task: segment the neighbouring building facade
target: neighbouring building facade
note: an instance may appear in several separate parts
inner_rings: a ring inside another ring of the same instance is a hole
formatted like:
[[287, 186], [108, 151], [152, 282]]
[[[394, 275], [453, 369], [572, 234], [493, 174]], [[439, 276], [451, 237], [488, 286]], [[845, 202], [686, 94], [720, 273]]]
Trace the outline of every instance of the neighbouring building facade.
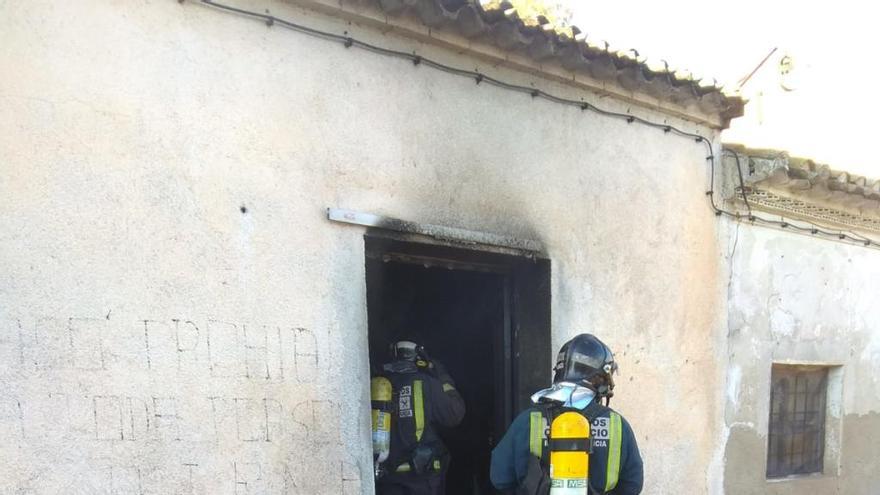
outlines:
[[[690, 77], [568, 31], [521, 20], [506, 4], [482, 6], [470, 0], [229, 0], [229, 4], [172, 0], [0, 3], [0, 362], [0, 493], [373, 494], [368, 378], [394, 336], [414, 330], [456, 375], [471, 417], [447, 441], [462, 462], [453, 465], [455, 486], [483, 494], [485, 453], [531, 392], [549, 381], [553, 353], [571, 335], [589, 330], [613, 347], [621, 369], [613, 405], [633, 423], [646, 465], [646, 493], [870, 493], [878, 481], [876, 449], [879, 349], [875, 308], [880, 252], [849, 238], [815, 239], [749, 222], [743, 192], [754, 214], [870, 235], [875, 225], [877, 184], [793, 165], [742, 147], [723, 152], [720, 134], [744, 103]], [[820, 453], [794, 463], [792, 441]], [[781, 209], [774, 197], [799, 200], [806, 209]], [[747, 168], [739, 185], [733, 155]]]
[[[791, 157], [781, 151], [752, 149], [731, 145], [725, 155], [725, 170], [730, 173], [728, 183], [736, 187], [736, 157], [740, 160], [747, 200], [755, 214], [785, 222], [769, 229], [747, 219], [741, 192], [728, 192], [745, 214], [742, 223], [733, 227], [728, 244], [730, 270], [727, 347], [729, 367], [726, 382], [725, 424], [728, 431], [724, 480], [727, 493], [866, 493], [877, 491], [877, 434], [880, 430], [878, 380], [880, 329], [875, 315], [880, 287], [880, 257], [875, 242], [880, 236], [880, 181], [852, 175], [809, 160]], [[834, 241], [816, 239], [826, 231]]]

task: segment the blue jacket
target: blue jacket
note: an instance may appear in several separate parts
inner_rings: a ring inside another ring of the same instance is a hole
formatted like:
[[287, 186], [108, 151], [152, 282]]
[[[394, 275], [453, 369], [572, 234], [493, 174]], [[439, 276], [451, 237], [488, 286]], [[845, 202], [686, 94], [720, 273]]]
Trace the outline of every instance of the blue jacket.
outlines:
[[[636, 495], [641, 492], [643, 484], [643, 464], [632, 429], [626, 420], [614, 413], [620, 420], [620, 451], [618, 481], [612, 489], [606, 491], [606, 481], [609, 457], [609, 448], [613, 448], [613, 433], [609, 436], [609, 425], [613, 411], [609, 408], [595, 404], [589, 407], [597, 412], [593, 413], [591, 433], [594, 452], [590, 456], [589, 481], [594, 492], [599, 494]], [[500, 490], [515, 489], [526, 474], [530, 453], [530, 414], [538, 409], [528, 409], [517, 416], [504, 436], [492, 452], [490, 475], [493, 485]]]

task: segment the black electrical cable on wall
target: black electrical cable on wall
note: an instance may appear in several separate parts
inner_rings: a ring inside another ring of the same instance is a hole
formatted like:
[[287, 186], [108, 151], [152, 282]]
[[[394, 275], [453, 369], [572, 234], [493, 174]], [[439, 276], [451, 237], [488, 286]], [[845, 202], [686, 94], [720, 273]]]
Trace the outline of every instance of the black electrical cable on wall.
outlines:
[[737, 169], [740, 186], [739, 188], [742, 195], [743, 200], [747, 208], [749, 216], [752, 216], [752, 211], [751, 206], [748, 200], [744, 184], [744, 180], [742, 171], [741, 164], [738, 153], [733, 152], [729, 150], [723, 150], [723, 152], [734, 157]]
[[[575, 100], [559, 97], [536, 88], [509, 83], [480, 72], [456, 68], [424, 57], [416, 54], [382, 47], [358, 40], [350, 36], [327, 32], [285, 20], [266, 13], [251, 11], [219, 3], [212, 0], [198, 0], [199, 3], [221, 10], [261, 20], [271, 27], [276, 24], [316, 37], [342, 43], [347, 48], [356, 47], [378, 54], [408, 60], [416, 66], [423, 65], [452, 74], [473, 79], [479, 84], [484, 82], [497, 87], [520, 93], [527, 94], [534, 98], [538, 97], [560, 104], [579, 108], [584, 111], [589, 110], [604, 116], [623, 120], [630, 124], [635, 123], [662, 130], [665, 134], [673, 134], [704, 144], [707, 149], [706, 159], [710, 166], [709, 182], [709, 190], [705, 192], [715, 216], [725, 216], [739, 221], [744, 220], [754, 223], [802, 232], [874, 248], [880, 250], [880, 242], [850, 233], [828, 231], [808, 222], [809, 228], [782, 220], [777, 220], [754, 215], [747, 196], [738, 154], [729, 151], [736, 159], [741, 194], [748, 211], [747, 215], [725, 210], [716, 205], [714, 188], [716, 160], [712, 144], [708, 139], [698, 134], [685, 131], [669, 124], [653, 122], [634, 115], [605, 110], [582, 100]], [[186, 0], [178, 0], [180, 4]]]

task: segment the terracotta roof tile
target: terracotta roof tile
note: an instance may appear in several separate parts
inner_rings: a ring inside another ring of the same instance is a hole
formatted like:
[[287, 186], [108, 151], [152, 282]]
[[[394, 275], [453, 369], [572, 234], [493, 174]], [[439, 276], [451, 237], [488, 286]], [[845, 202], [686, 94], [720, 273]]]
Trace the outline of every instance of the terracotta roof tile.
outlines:
[[456, 30], [460, 34], [470, 39], [485, 38], [503, 50], [520, 52], [537, 61], [556, 60], [567, 70], [585, 73], [601, 81], [615, 83], [629, 91], [645, 93], [658, 99], [684, 106], [695, 105], [704, 112], [718, 115], [725, 121], [743, 115], [744, 102], [740, 97], [725, 94], [715, 81], [695, 77], [692, 73], [672, 67], [664, 61], [646, 60], [634, 50], [613, 48], [605, 41], [593, 39], [577, 27], [558, 27], [550, 24], [545, 17], [522, 19], [509, 2], [470, 0], [360, 0], [375, 1], [386, 14], [394, 16], [409, 12], [414, 13], [426, 26]]

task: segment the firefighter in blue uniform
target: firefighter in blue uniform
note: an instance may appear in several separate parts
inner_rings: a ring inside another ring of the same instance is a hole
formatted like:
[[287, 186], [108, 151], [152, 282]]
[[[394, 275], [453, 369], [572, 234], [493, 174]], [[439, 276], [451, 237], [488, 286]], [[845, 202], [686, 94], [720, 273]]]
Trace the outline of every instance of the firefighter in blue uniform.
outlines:
[[[492, 452], [490, 476], [494, 487], [521, 495], [546, 495], [549, 491], [549, 475], [547, 425], [552, 422], [554, 409], [577, 410], [591, 422], [592, 451], [589, 458], [589, 494], [638, 495], [643, 487], [643, 464], [632, 429], [625, 419], [607, 406], [614, 388], [612, 376], [617, 367], [610, 349], [595, 336], [582, 333], [565, 344], [558, 353], [553, 386], [531, 396], [534, 406], [521, 413]], [[606, 405], [601, 404], [604, 397]]]
[[436, 431], [437, 427], [454, 427], [460, 423], [465, 413], [465, 404], [452, 379], [442, 364], [429, 358], [422, 347], [410, 341], [400, 341], [392, 345], [393, 361], [384, 365], [380, 374], [391, 382], [393, 392], [392, 399], [390, 452], [387, 459], [380, 465], [377, 476], [376, 487], [378, 495], [442, 495], [445, 489], [444, 480], [449, 461], [449, 455]]

